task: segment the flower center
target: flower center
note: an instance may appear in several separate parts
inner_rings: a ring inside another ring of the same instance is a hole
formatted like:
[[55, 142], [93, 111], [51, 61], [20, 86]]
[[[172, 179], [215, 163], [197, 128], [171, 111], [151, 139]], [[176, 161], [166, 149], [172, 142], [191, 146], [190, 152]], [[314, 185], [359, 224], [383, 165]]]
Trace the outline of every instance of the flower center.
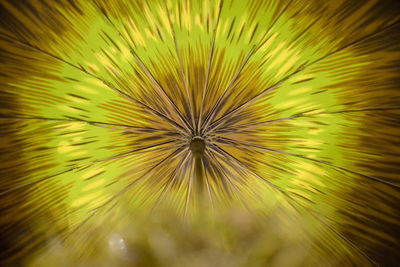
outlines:
[[194, 156], [202, 156], [204, 152], [206, 144], [204, 139], [202, 137], [198, 136], [194, 136], [191, 140], [190, 145], [190, 149]]

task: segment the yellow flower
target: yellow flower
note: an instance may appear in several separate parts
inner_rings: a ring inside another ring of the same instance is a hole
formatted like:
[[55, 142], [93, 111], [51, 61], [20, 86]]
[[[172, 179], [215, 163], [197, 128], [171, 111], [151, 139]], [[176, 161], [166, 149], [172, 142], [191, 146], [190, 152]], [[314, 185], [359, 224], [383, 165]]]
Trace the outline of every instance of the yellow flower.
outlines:
[[[325, 265], [393, 265], [397, 263], [399, 214], [399, 113], [400, 107], [399, 72], [399, 7], [389, 1], [249, 0], [197, 0], [187, 1], [169, 0], [17, 1], [5, 0], [0, 3], [0, 127], [1, 145], [0, 172], [0, 218], [1, 257], [9, 262], [27, 259], [30, 253], [50, 240], [64, 240], [66, 249], [72, 247], [82, 252], [96, 251], [100, 237], [107, 237], [112, 250], [122, 257], [130, 247], [119, 233], [111, 233], [136, 218], [140, 221], [150, 214], [161, 214], [178, 229], [182, 220], [191, 225], [194, 236], [200, 231], [200, 239], [218, 239], [214, 225], [228, 220], [217, 217], [233, 207], [245, 208], [254, 215], [244, 215], [263, 225], [258, 230], [259, 238], [249, 238], [254, 242], [269, 243], [268, 238], [259, 233], [276, 229], [264, 225], [267, 218], [283, 222], [292, 233], [307, 239], [301, 249], [287, 252], [292, 261], [267, 258], [277, 266], [296, 266], [296, 251], [302, 255], [301, 264], [316, 265], [321, 257], [331, 260]], [[226, 246], [232, 251], [244, 246], [240, 234], [241, 227], [233, 226], [232, 235], [221, 230], [221, 235], [231, 241]], [[210, 265], [209, 256], [197, 257], [191, 264]], [[172, 243], [179, 239], [160, 234], [161, 242]], [[224, 265], [237, 259], [230, 253]], [[144, 239], [151, 239], [151, 230], [146, 230]], [[283, 234], [278, 237], [288, 241], [290, 235]], [[166, 253], [152, 256], [167, 259]], [[249, 255], [248, 263], [257, 264]]]

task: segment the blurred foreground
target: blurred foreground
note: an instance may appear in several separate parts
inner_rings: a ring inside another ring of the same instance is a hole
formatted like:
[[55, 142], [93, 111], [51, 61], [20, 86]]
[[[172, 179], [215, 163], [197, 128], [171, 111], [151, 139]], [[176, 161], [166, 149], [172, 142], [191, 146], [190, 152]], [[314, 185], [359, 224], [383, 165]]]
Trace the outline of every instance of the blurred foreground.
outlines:
[[355, 261], [369, 267], [369, 263], [355, 254], [351, 255], [339, 246], [334, 251], [329, 249], [329, 239], [325, 233], [325, 245], [318, 244], [318, 233], [313, 229], [314, 234], [306, 229], [311, 227], [307, 224], [303, 217], [299, 217], [282, 210], [273, 212], [271, 216], [264, 216], [249, 212], [245, 209], [237, 207], [218, 211], [218, 213], [205, 211], [189, 218], [184, 218], [168, 211], [146, 214], [137, 212], [135, 216], [126, 214], [124, 218], [119, 217], [118, 221], [114, 221], [117, 217], [111, 215], [102, 219], [98, 218], [94, 225], [90, 225], [90, 229], [83, 227], [70, 235], [63, 241], [57, 238], [50, 238], [46, 247], [40, 253], [26, 259], [23, 265], [39, 267], [54, 266], [194, 266], [198, 267], [207, 266], [323, 266], [337, 266], [342, 263], [349, 264]]

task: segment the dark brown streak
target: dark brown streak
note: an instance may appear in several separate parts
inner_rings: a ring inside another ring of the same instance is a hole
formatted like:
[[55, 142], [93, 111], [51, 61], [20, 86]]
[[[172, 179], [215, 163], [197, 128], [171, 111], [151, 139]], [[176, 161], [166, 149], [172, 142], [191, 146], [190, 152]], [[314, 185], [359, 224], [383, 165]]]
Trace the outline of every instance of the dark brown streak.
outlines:
[[217, 21], [214, 27], [212, 36], [211, 41], [209, 55], [206, 74], [203, 90], [202, 97], [201, 105], [200, 106], [199, 117], [196, 130], [196, 134], [199, 134], [200, 132], [202, 121], [203, 112], [205, 101], [206, 92], [207, 92], [209, 78], [212, 61], [214, 53], [215, 40], [216, 36], [217, 29], [219, 24], [221, 11], [223, 6], [223, 1], [221, 0], [220, 2], [218, 15], [217, 17]]
[[[271, 24], [265, 32], [261, 39], [261, 40], [265, 38], [270, 32], [272, 28], [273, 28], [276, 23], [294, 1], [295, 0], [290, 0], [286, 6], [284, 7], [280, 13]], [[259, 51], [257, 50], [262, 47], [269, 39], [268, 37], [266, 40], [257, 45], [257, 49], [255, 50]]]
[[[277, 119], [269, 120], [241, 125], [241, 126], [229, 128], [226, 128], [220, 131], [214, 131], [214, 133], [219, 133], [223, 132], [232, 133], [236, 133], [263, 126], [273, 124], [279, 122], [290, 120], [295, 118], [308, 117], [312, 117], [320, 115], [330, 114], [351, 113], [355, 112], [372, 111], [396, 110], [400, 110], [400, 107], [370, 107], [372, 108], [353, 109], [337, 111], [329, 112], [329, 111], [310, 114], [306, 114], [313, 111], [312, 110], [304, 112], [291, 116], [281, 118]], [[207, 134], [218, 128], [224, 124], [220, 124], [215, 127], [209, 130], [206, 134]]]
[[190, 109], [190, 114], [192, 121], [192, 126], [191, 128], [193, 132], [195, 128], [194, 107], [194, 102], [193, 104], [192, 99], [190, 96], [189, 89], [187, 84], [187, 80], [184, 69], [178, 45], [174, 28], [171, 21], [170, 14], [169, 10], [166, 3], [165, 4], [165, 9], [167, 13], [168, 22], [171, 29], [176, 52], [180, 66], [181, 72], [181, 76], [184, 86], [185, 91], [187, 95], [188, 100]]
[[[207, 189], [208, 194], [212, 209], [214, 209], [214, 204], [212, 196], [211, 191], [210, 185], [208, 179], [209, 179], [207, 173], [205, 164], [205, 160], [203, 159], [202, 161], [204, 173], [204, 178], [206, 179], [204, 179]], [[203, 157], [206, 158], [206, 157], [207, 156]]]
[[[361, 249], [352, 241], [344, 236], [327, 223], [321, 221], [320, 217], [326, 218], [327, 217], [319, 212], [316, 212], [309, 209], [294, 199], [289, 193], [277, 186], [270, 182], [253, 171], [243, 163], [231, 154], [215, 144], [214, 146], [218, 150], [212, 149], [217, 153], [227, 156], [233, 159], [239, 166], [239, 167], [243, 168], [254, 175], [259, 179], [267, 183], [271, 187], [281, 193], [290, 200], [292, 200], [287, 202], [300, 214], [301, 214], [300, 210], [293, 203], [298, 205], [327, 227], [338, 236], [356, 250], [367, 259], [376, 266], [379, 265], [374, 261]], [[320, 216], [317, 216], [313, 213], [316, 213]]]
[[154, 169], [155, 169], [168, 160], [172, 159], [179, 155], [185, 151], [184, 146], [184, 144], [177, 149], [162, 159], [156, 164], [148, 170], [148, 171], [138, 178], [130, 183], [125, 187], [108, 200], [107, 202], [98, 207], [94, 209], [93, 208], [93, 212], [97, 212], [100, 209], [105, 206], [112, 201], [119, 197], [120, 197], [136, 184], [141, 181], [154, 171]]
[[214, 152], [226, 157], [227, 156], [235, 161], [236, 163], [242, 170], [246, 172], [250, 172], [254, 175], [259, 179], [266, 183], [271, 187], [276, 190], [280, 191], [281, 192], [285, 192], [281, 188], [272, 183], [271, 182], [255, 173], [247, 166], [238, 159], [214, 143], [215, 144], [211, 144], [212, 147], [209, 148], [214, 151]]
[[186, 129], [189, 133], [191, 128], [190, 125], [181, 113], [175, 104], [159, 83], [154, 77], [137, 54], [134, 51], [130, 44], [110, 19], [103, 11], [103, 10], [99, 5], [98, 3], [95, 3], [96, 6], [107, 20], [118, 33], [121, 38], [130, 48], [131, 53], [134, 57], [140, 67], [145, 73], [147, 77], [151, 80], [156, 87], [157, 88], [161, 91], [168, 101], [173, 107], [175, 111], [175, 112], [183, 123], [186, 128]]
[[[267, 36], [273, 27], [279, 19], [289, 7], [293, 1], [294, 0], [291, 0], [284, 8], [271, 24], [265, 32], [261, 39], [262, 40]], [[270, 38], [268, 38], [264, 41], [263, 41], [259, 44], [258, 45], [254, 45], [253, 48], [254, 49], [253, 54], [257, 52], [264, 44]], [[224, 115], [220, 117], [222, 118]], [[210, 122], [212, 120], [211, 118]], [[213, 124], [212, 122], [211, 126]], [[206, 128], [208, 127], [203, 127]], [[209, 132], [208, 130], [207, 132]]]
[[[144, 134], [149, 132], [149, 130], [147, 129], [141, 131], [133, 130], [129, 130], [118, 128], [108, 126], [96, 125], [96, 126], [109, 129], [118, 130], [124, 132], [126, 132], [138, 134]], [[152, 135], [154, 135], [157, 133], [159, 133], [158, 137], [165, 137], [172, 138], [176, 140], [186, 140], [185, 138], [173, 137], [174, 136], [179, 136], [179, 134], [174, 132], [169, 131], [165, 131], [165, 133], [169, 133], [169, 135], [161, 134], [162, 130], [154, 130], [155, 134]]]
[[191, 193], [193, 190], [192, 186], [193, 188], [194, 171], [194, 162], [193, 158], [191, 158], [190, 165], [190, 171], [189, 169], [190, 175], [187, 190], [187, 192], [184, 207], [184, 218], [186, 218], [187, 217], [188, 209]]
[[252, 47], [252, 48], [243, 60], [239, 68], [228, 85], [224, 90], [220, 97], [218, 98], [216, 103], [206, 118], [204, 124], [203, 122], [202, 126], [203, 134], [207, 129], [208, 127], [210, 122], [212, 121], [221, 105], [225, 99], [226, 98], [226, 94], [228, 91], [237, 80], [239, 77], [241, 72], [248, 61], [255, 51], [255, 46]]
[[208, 155], [210, 159], [214, 159], [214, 162], [210, 161], [210, 166], [214, 165], [215, 168], [220, 170], [221, 175], [223, 176], [225, 181], [228, 182], [228, 183], [235, 192], [235, 193], [245, 207], [250, 211], [252, 211], [251, 210], [244, 199], [243, 200], [243, 196], [240, 193], [238, 188], [231, 180], [228, 175], [228, 170], [221, 164], [216, 155], [215, 154], [211, 152], [216, 152], [210, 147], [209, 146], [209, 151], [207, 151], [207, 155]]
[[[208, 147], [205, 151], [206, 158], [205, 156], [203, 160], [203, 161], [207, 167], [205, 169], [205, 173], [210, 172], [210, 176], [211, 174], [214, 178], [215, 182], [217, 182], [217, 180], [215, 178], [219, 176], [219, 170], [212, 164], [211, 159], [211, 153], [209, 150], [209, 148]], [[224, 189], [228, 196], [230, 197], [230, 191], [228, 187], [227, 186], [225, 179], [221, 179], [220, 182], [221, 182]], [[223, 176], [222, 178], [224, 178]]]
[[7, 190], [0, 192], [0, 197], [7, 194], [11, 193], [17, 190], [43, 181], [50, 179], [63, 174], [74, 170], [78, 168], [78, 166], [76, 166], [53, 175], [47, 176], [43, 178], [36, 180], [28, 182], [29, 183], [19, 184], [19, 185]]
[[[0, 115], [0, 120], [4, 120], [29, 121], [52, 121], [56, 122], [75, 123], [73, 122], [83, 123], [94, 126], [101, 127], [106, 127], [111, 129], [120, 130], [126, 132], [143, 133], [164, 131], [170, 133], [176, 133], [165, 129], [160, 129], [144, 127], [136, 127], [134, 126], [117, 124], [100, 122], [94, 121], [90, 121], [74, 119], [58, 119], [54, 118], [32, 117], [1, 117]], [[129, 130], [118, 128], [112, 128], [112, 125], [113, 126], [121, 127], [125, 127], [131, 129], [133, 130]], [[107, 127], [107, 126], [111, 126], [111, 127]]]
[[311, 216], [318, 220], [320, 222], [325, 226], [329, 228], [329, 230], [330, 230], [340, 238], [349, 244], [350, 244], [350, 246], [357, 250], [360, 254], [373, 264], [374, 266], [379, 267], [379, 265], [373, 260], [360, 248], [351, 240], [332, 227], [331, 225], [325, 222], [320, 218], [322, 216], [320, 216], [321, 214], [325, 220], [327, 218], [319, 212], [317, 212], [307, 209], [304, 206], [304, 208], [307, 212], [311, 214]]
[[[188, 134], [184, 128], [180, 125], [171, 119], [166, 115], [152, 108], [146, 104], [138, 100], [133, 98], [126, 94], [121, 91], [121, 95], [122, 94], [127, 96], [131, 101], [144, 107], [148, 109], [155, 115], [160, 118], [162, 118], [166, 120], [174, 127], [180, 132], [184, 135], [188, 135]], [[106, 82], [105, 82], [107, 86], [111, 88], [114, 87]], [[121, 90], [118, 89], [114, 89], [119, 91]]]
[[[129, 151], [118, 154], [118, 155], [103, 159], [94, 161], [95, 162], [99, 162], [108, 161], [114, 159], [126, 157], [128, 155], [132, 153], [137, 152], [144, 150], [154, 148], [163, 145], [172, 143], [176, 143], [175, 142], [174, 140], [168, 140], [170, 141], [166, 141], [158, 143], [140, 147]], [[174, 147], [179, 146], [179, 142], [178, 144], [169, 147]]]
[[139, 100], [134, 98], [122, 91], [116, 88], [110, 83], [91, 73], [82, 68], [75, 65], [61, 58], [32, 45], [32, 44], [21, 41], [4, 33], [0, 32], [0, 36], [2, 36], [10, 41], [20, 44], [24, 46], [28, 47], [33, 50], [48, 56], [54, 59], [70, 66], [101, 82], [113, 91], [119, 94], [130, 101], [141, 106], [146, 110], [152, 111], [149, 113], [158, 116], [156, 117], [162, 118], [168, 121], [173, 126], [178, 130], [187, 135], [187, 134], [182, 127], [172, 120], [167, 116], [155, 110]]
[[185, 146], [181, 146], [181, 147], [177, 149], [167, 156], [161, 160], [155, 165], [152, 167], [145, 173], [140, 177], [137, 179], [133, 181], [121, 190], [110, 198], [110, 199], [103, 204], [91, 210], [91, 214], [81, 223], [78, 226], [73, 232], [84, 225], [87, 222], [91, 219], [93, 219], [98, 213], [100, 209], [105, 207], [110, 203], [124, 194], [131, 188], [139, 182], [141, 181], [154, 171], [154, 169], [175, 155], [178, 155], [183, 152], [182, 148]]
[[[222, 126], [223, 126], [223, 123], [218, 124], [205, 133], [205, 135], [209, 135], [211, 133], [221, 135], [221, 131], [223, 133], [236, 133], [248, 130], [257, 127], [265, 125], [267, 125], [282, 121], [288, 120], [294, 118], [301, 117], [298, 115], [293, 115], [295, 116], [291, 116], [278, 119], [263, 121], [263, 122], [244, 124], [239, 127], [225, 128], [219, 131], [214, 131], [217, 129]], [[257, 125], [258, 126], [251, 127], [253, 125]], [[247, 126], [251, 126], [250, 127], [245, 127]]]
[[22, 188], [44, 181], [74, 170], [81, 168], [86, 168], [91, 166], [96, 163], [101, 162], [103, 162], [119, 158], [122, 158], [130, 156], [132, 152], [137, 152], [162, 145], [174, 142], [175, 141], [168, 141], [160, 143], [146, 146], [145, 146], [132, 150], [118, 154], [118, 155], [102, 159], [96, 160], [86, 163], [84, 163], [73, 166], [70, 168], [53, 175], [48, 176], [22, 184], [19, 185], [10, 189], [0, 192], [0, 196], [10, 193]]
[[134, 51], [130, 50], [133, 55], [135, 59], [148, 78], [152, 81], [159, 90], [166, 98], [170, 104], [171, 104], [179, 118], [183, 122], [186, 129], [189, 132], [193, 131], [192, 127], [186, 119], [179, 110], [175, 103], [174, 102], [165, 91], [164, 89], [154, 77], [150, 72], [148, 69]]
[[[218, 165], [221, 171], [222, 175], [226, 178], [225, 179], [231, 186], [234, 190], [236, 194], [244, 206], [249, 212], [253, 212], [253, 211], [248, 205], [240, 192], [238, 188], [231, 180], [226, 173], [225, 168], [226, 170], [226, 168], [222, 166], [222, 165], [217, 158], [213, 153], [208, 152], [209, 156], [214, 159], [216, 168], [218, 168]], [[210, 151], [211, 150], [215, 152], [215, 150], [210, 147]], [[210, 161], [211, 165], [213, 164]]]
[[246, 143], [237, 141], [227, 138], [220, 137], [218, 138], [225, 141], [239, 146], [243, 146], [252, 147], [259, 150], [273, 153], [277, 153], [301, 158], [311, 161], [329, 166], [333, 168], [338, 169], [345, 171], [362, 176], [374, 181], [379, 182], [398, 189], [400, 188], [400, 186], [390, 182], [381, 179], [377, 177], [365, 174], [343, 167], [337, 165], [330, 162], [311, 158], [298, 154], [294, 153], [276, 150], [263, 146], [259, 145]]
[[217, 120], [212, 123], [211, 122], [211, 126], [217, 124], [222, 120], [230, 117], [243, 109], [247, 107], [279, 86], [284, 82], [295, 75], [302, 72], [307, 69], [311, 66], [327, 58], [336, 54], [341, 51], [350, 47], [355, 46], [382, 32], [386, 31], [400, 23], [400, 20], [399, 20], [375, 32], [361, 38], [353, 42], [335, 50], [301, 67], [297, 70], [288, 75], [270, 87], [264, 90], [255, 96], [251, 98], [232, 110], [224, 114]]
[[[152, 213], [163, 199], [164, 200], [166, 194], [172, 185], [177, 176], [178, 170], [182, 169], [188, 158], [190, 154], [191, 153], [187, 153], [185, 157], [176, 165], [170, 176], [170, 177], [167, 182], [159, 196], [158, 196], [156, 201], [154, 205], [151, 210]], [[187, 148], [182, 151], [188, 151], [188, 148]]]

